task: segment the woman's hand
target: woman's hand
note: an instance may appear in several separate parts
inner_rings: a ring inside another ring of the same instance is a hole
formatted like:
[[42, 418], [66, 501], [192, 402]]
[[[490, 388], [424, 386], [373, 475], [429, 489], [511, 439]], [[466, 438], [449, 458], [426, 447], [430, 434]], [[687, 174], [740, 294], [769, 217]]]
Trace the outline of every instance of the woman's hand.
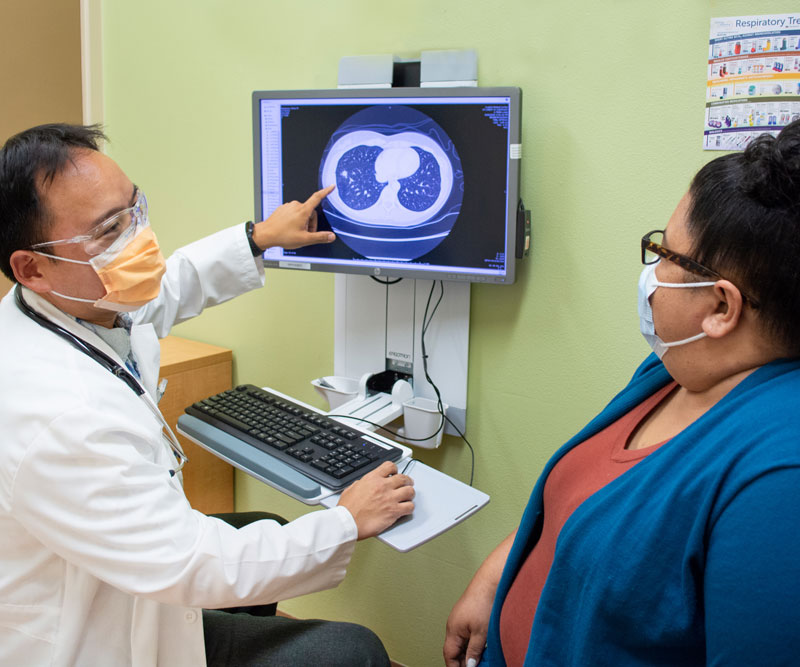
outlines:
[[443, 655], [447, 667], [474, 667], [480, 661], [486, 642], [491, 611], [498, 583], [516, 534], [516, 529], [496, 547], [480, 567], [465, 591], [452, 610], [447, 621]]
[[485, 647], [491, 610], [494, 597], [494, 587], [480, 586], [473, 581], [452, 609], [447, 621], [443, 654], [447, 667], [472, 667], [478, 663]]

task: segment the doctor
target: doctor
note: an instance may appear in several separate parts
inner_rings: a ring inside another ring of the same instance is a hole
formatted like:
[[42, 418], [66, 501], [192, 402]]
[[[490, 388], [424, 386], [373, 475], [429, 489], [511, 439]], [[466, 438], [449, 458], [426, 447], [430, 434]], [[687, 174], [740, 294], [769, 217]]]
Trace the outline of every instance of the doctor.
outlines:
[[[306, 202], [283, 204], [265, 221], [222, 231], [182, 248], [165, 262], [149, 224], [146, 196], [97, 145], [105, 138], [96, 127], [57, 125], [35, 127], [9, 139], [0, 152], [0, 270], [18, 285], [0, 302], [0, 425], [0, 665], [89, 665], [310, 664], [389, 664], [379, 640], [361, 626], [201, 611], [272, 602], [336, 586], [344, 576], [357, 539], [374, 536], [414, 509], [412, 481], [387, 463], [344, 491], [338, 507], [308, 514], [284, 526], [261, 520], [239, 529], [191, 509], [181, 487], [182, 453], [166, 430], [158, 409], [159, 338], [167, 335], [173, 325], [264, 283], [259, 251], [276, 244], [288, 248], [333, 241], [333, 233], [316, 231], [316, 207], [331, 188], [314, 193]], [[214, 614], [231, 617], [215, 624]]]

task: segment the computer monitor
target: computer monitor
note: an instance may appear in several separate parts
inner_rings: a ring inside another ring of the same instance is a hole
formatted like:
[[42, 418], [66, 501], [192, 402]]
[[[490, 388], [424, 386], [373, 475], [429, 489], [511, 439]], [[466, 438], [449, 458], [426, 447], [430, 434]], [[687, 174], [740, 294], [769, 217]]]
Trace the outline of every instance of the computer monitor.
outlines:
[[455, 281], [507, 284], [514, 283], [519, 191], [520, 123], [520, 88], [393, 88], [352, 90], [258, 91], [253, 93], [255, 210], [256, 220], [266, 219], [282, 202], [307, 199], [312, 192], [332, 184], [337, 186], [318, 211], [318, 227], [335, 231], [337, 241], [293, 250], [272, 247], [263, 254], [266, 267]]

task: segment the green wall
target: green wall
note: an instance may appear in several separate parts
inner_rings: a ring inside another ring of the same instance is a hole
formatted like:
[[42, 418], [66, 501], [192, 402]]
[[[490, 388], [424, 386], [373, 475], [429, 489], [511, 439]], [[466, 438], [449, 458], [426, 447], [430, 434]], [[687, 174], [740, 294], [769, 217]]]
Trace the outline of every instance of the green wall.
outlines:
[[[338, 589], [282, 603], [281, 608], [292, 615], [357, 621], [378, 632], [393, 659], [409, 665], [439, 665], [447, 613], [486, 554], [515, 527], [537, 474], [550, 453], [594, 415], [623, 384], [649, 349], [639, 335], [636, 302], [640, 236], [664, 225], [696, 169], [714, 155], [701, 151], [709, 17], [797, 10], [794, 2], [745, 2], [741, 0], [423, 0], [383, 3], [367, 0], [268, 2], [261, 0], [103, 0], [105, 110], [112, 155], [148, 194], [153, 225], [165, 250], [253, 216], [250, 92], [255, 89], [334, 88], [340, 56], [391, 52], [408, 58], [428, 49], [476, 48], [481, 85], [519, 85], [524, 91], [522, 196], [533, 213], [533, 247], [513, 286], [472, 286], [467, 433], [476, 450], [475, 485], [493, 497], [486, 509], [438, 539], [404, 555], [374, 540], [358, 545], [347, 579]], [[178, 327], [176, 334], [233, 348], [236, 380], [266, 384], [321, 406], [308, 381], [333, 371], [333, 276], [269, 271], [266, 287]], [[293, 518], [309, 509], [242, 475], [237, 476], [237, 509], [269, 509]], [[438, 451], [420, 453], [423, 460], [464, 481], [469, 476], [469, 454], [462, 442], [448, 437]]]

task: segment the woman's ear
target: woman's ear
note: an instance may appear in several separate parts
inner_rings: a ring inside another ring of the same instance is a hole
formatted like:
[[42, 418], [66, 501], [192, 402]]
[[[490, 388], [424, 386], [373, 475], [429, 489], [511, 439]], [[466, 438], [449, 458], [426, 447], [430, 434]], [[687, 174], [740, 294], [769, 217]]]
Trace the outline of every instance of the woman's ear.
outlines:
[[43, 270], [43, 263], [50, 260], [29, 250], [18, 250], [13, 253], [9, 259], [10, 264], [17, 282], [37, 293], [46, 293], [52, 290], [51, 284], [47, 276], [47, 272]]
[[717, 281], [713, 287], [714, 301], [703, 321], [702, 328], [709, 338], [720, 338], [732, 332], [738, 325], [743, 309], [743, 299], [740, 290], [728, 280], [722, 279]]

